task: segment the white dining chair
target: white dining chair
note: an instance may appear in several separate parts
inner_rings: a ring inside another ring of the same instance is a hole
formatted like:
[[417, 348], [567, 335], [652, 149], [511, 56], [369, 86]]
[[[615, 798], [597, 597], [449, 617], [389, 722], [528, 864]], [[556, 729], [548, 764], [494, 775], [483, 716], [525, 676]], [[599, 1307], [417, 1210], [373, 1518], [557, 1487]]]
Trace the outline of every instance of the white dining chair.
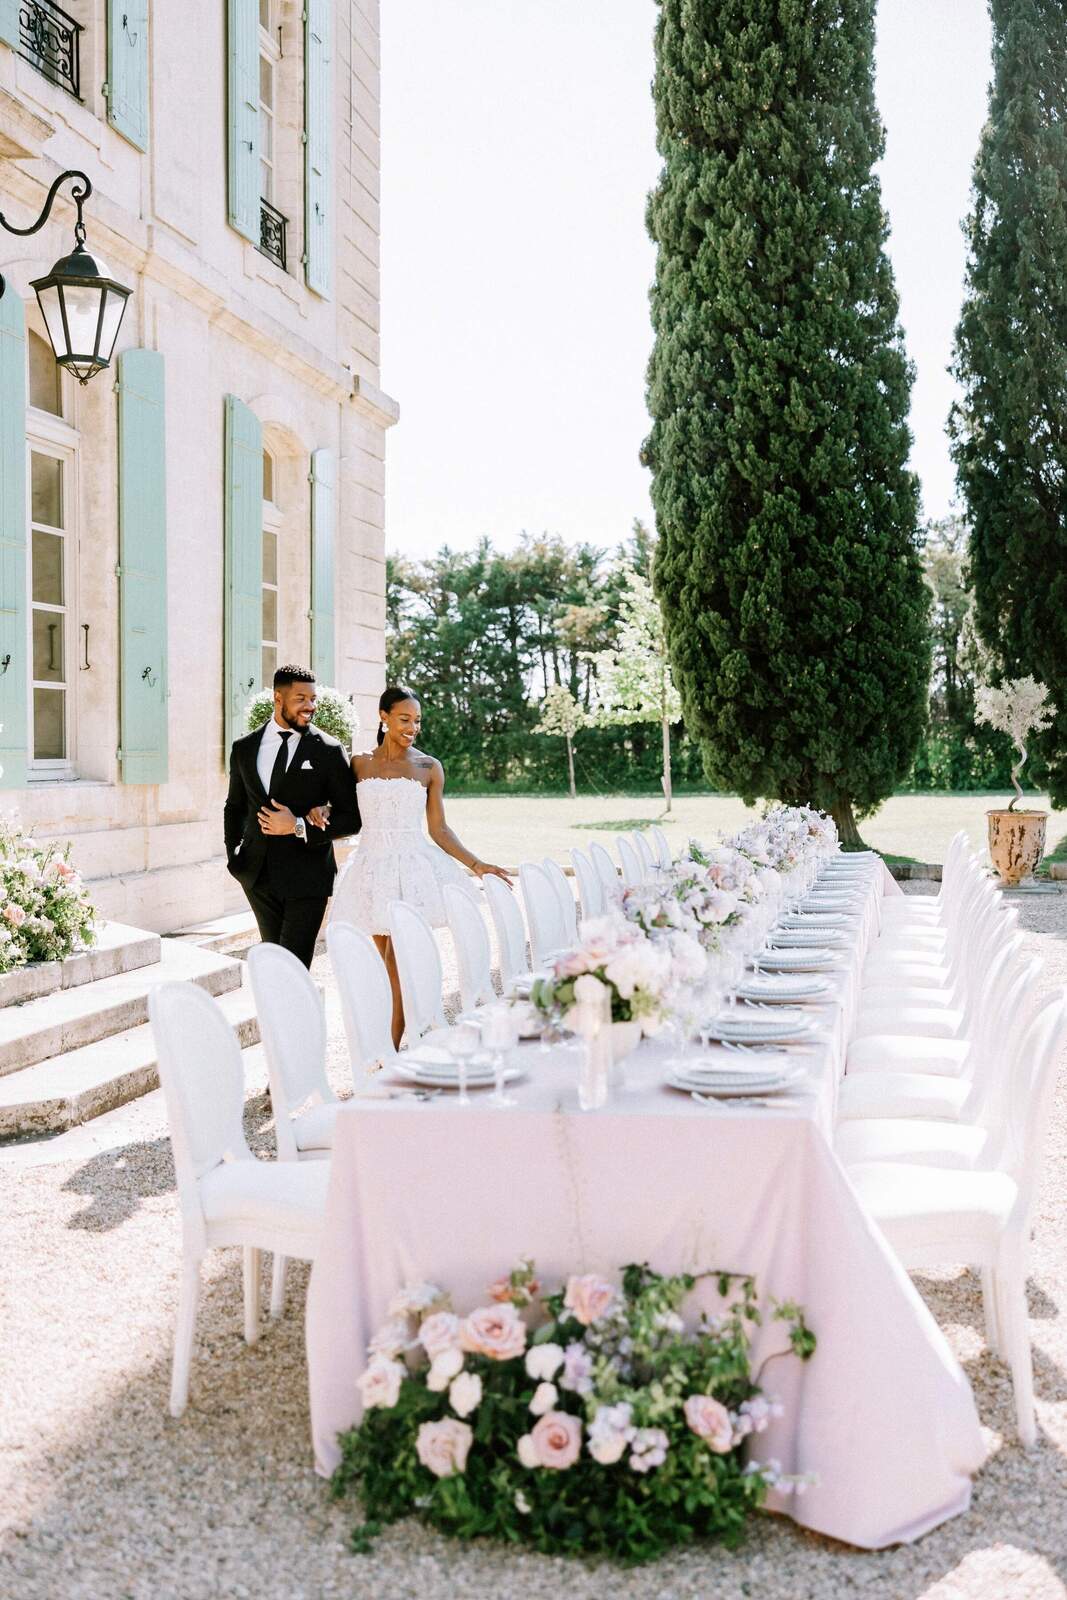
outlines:
[[556, 894], [561, 911], [565, 936], [564, 944], [572, 947], [577, 941], [577, 905], [572, 889], [562, 868], [552, 857], [546, 857], [542, 862], [542, 866], [550, 881]]
[[1067, 1018], [1067, 998], [1062, 990], [1048, 1000], [1019, 1040], [1008, 1070], [1009, 1093], [1006, 1117], [988, 1168], [966, 1172], [890, 1161], [861, 1162], [846, 1169], [855, 1192], [907, 1270], [962, 1263], [981, 1270], [988, 1340], [1011, 1367], [1018, 1435], [1027, 1448], [1037, 1443], [1026, 1291], [1032, 1217], [1042, 1166], [1060, 1048]]
[[891, 924], [895, 921], [918, 923], [925, 921], [936, 924], [942, 920], [951, 902], [957, 885], [971, 863], [977, 863], [967, 835], [962, 829], [951, 840], [943, 864], [941, 885], [937, 895], [906, 896], [886, 898], [882, 906], [883, 924]]
[[636, 887], [642, 880], [643, 873], [639, 857], [630, 839], [623, 835], [617, 835], [616, 841], [621, 867], [621, 877], [624, 888]]
[[603, 912], [605, 901], [603, 885], [592, 859], [582, 850], [574, 848], [570, 853], [577, 883], [581, 914], [583, 921], [600, 916]]
[[664, 870], [670, 870], [673, 864], [671, 849], [664, 830], [657, 825], [653, 825], [648, 831], [655, 851], [658, 866]]
[[487, 875], [482, 881], [496, 937], [498, 962], [502, 983], [505, 988], [514, 980], [530, 970], [527, 955], [527, 937], [521, 909], [514, 891], [501, 880]]
[[198, 1305], [201, 1261], [208, 1250], [236, 1245], [243, 1249], [244, 1334], [247, 1343], [255, 1343], [259, 1332], [260, 1252], [265, 1249], [287, 1258], [313, 1260], [320, 1240], [329, 1174], [328, 1162], [258, 1161], [248, 1147], [243, 1130], [244, 1076], [240, 1045], [231, 1024], [214, 999], [196, 984], [167, 982], [149, 991], [148, 1007], [171, 1136], [181, 1220], [183, 1257], [170, 1395], [171, 1415], [180, 1417], [187, 1404]]
[[600, 879], [605, 899], [605, 909], [618, 900], [623, 887], [616, 867], [608, 851], [598, 842], [593, 841], [589, 848], [589, 855]]
[[391, 1034], [392, 994], [386, 967], [371, 937], [351, 924], [332, 920], [326, 931], [327, 947], [340, 998], [343, 1024], [353, 1077], [394, 1064], [397, 1056]]
[[434, 1029], [448, 1027], [443, 1001], [443, 973], [439, 950], [432, 928], [418, 910], [402, 901], [391, 901], [387, 909], [387, 919], [396, 960], [404, 1010], [406, 1040], [413, 1043]]
[[493, 1002], [496, 998], [492, 977], [490, 940], [481, 910], [461, 886], [445, 884], [443, 891], [446, 914], [456, 953], [463, 1012], [471, 1012], [480, 1005]]
[[534, 967], [543, 966], [549, 957], [565, 948], [568, 942], [561, 905], [550, 879], [542, 866], [528, 862], [520, 865], [519, 874]]
[[636, 830], [633, 835], [633, 843], [641, 865], [642, 881], [647, 881], [657, 866], [652, 849], [644, 835]]
[[329, 1157], [339, 1101], [326, 1075], [326, 1024], [322, 998], [306, 967], [294, 954], [278, 945], [267, 943], [253, 946], [248, 952], [247, 963], [268, 1070], [279, 1158], [285, 1160]]

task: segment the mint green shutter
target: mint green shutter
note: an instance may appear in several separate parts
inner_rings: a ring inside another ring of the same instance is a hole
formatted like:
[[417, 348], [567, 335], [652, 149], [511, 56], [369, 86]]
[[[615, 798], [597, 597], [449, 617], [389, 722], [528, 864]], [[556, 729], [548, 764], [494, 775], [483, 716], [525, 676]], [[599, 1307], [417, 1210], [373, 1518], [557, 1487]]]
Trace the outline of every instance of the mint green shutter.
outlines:
[[306, 0], [305, 21], [305, 249], [306, 281], [309, 288], [326, 298], [332, 293], [333, 224], [332, 207], [332, 79], [331, 0]]
[[225, 568], [224, 723], [227, 760], [231, 743], [245, 732], [244, 711], [249, 698], [259, 688], [262, 668], [262, 507], [263, 461], [261, 424], [255, 414], [235, 396], [226, 396], [225, 427]]
[[235, 229], [257, 245], [260, 235], [258, 4], [256, 0], [228, 0], [228, 106], [228, 219]]
[[109, 124], [144, 152], [148, 146], [148, 0], [108, 0], [107, 22], [107, 116]]
[[164, 357], [148, 349], [125, 350], [118, 362], [119, 423], [120, 639], [120, 747], [122, 782], [134, 784], [165, 783], [168, 772], [168, 733]]
[[13, 48], [17, 48], [19, 40], [18, 16], [19, 12], [19, 0], [0, 0], [0, 41], [5, 42]]
[[26, 508], [26, 349], [23, 305], [10, 285], [0, 299], [0, 768], [0, 788], [22, 787], [26, 781], [27, 757], [27, 531]]
[[311, 515], [312, 549], [311, 616], [311, 665], [319, 682], [331, 685], [335, 682], [334, 628], [334, 557], [336, 514], [336, 462], [332, 450], [321, 448], [314, 451], [311, 458]]

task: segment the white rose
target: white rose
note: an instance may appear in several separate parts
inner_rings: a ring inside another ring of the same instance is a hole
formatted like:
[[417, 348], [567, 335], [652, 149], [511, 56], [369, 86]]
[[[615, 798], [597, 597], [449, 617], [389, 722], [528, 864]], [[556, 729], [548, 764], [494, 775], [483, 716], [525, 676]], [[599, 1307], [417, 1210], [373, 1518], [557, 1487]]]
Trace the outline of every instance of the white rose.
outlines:
[[619, 1431], [602, 1435], [596, 1438], [590, 1438], [587, 1448], [594, 1459], [601, 1465], [612, 1465], [619, 1461], [627, 1448], [628, 1438], [627, 1433]]
[[556, 1406], [558, 1399], [558, 1391], [555, 1384], [547, 1381], [539, 1384], [529, 1404], [529, 1409], [535, 1416], [542, 1416]]
[[461, 1350], [451, 1349], [442, 1352], [431, 1364], [426, 1380], [427, 1388], [434, 1392], [443, 1392], [457, 1375], [463, 1370], [464, 1356]]
[[525, 1364], [527, 1375], [535, 1380], [551, 1380], [564, 1362], [564, 1354], [562, 1346], [550, 1342], [531, 1346], [526, 1355]]
[[482, 1380], [478, 1375], [462, 1371], [452, 1382], [449, 1389], [449, 1399], [453, 1409], [461, 1418], [466, 1418], [480, 1403], [482, 1396]]
[[594, 975], [587, 973], [577, 978], [574, 987], [575, 1000], [581, 1003], [595, 1004], [599, 1001], [605, 986]]
[[517, 1449], [520, 1462], [525, 1468], [532, 1469], [538, 1467], [540, 1463], [535, 1444], [530, 1434], [526, 1434], [519, 1439]]

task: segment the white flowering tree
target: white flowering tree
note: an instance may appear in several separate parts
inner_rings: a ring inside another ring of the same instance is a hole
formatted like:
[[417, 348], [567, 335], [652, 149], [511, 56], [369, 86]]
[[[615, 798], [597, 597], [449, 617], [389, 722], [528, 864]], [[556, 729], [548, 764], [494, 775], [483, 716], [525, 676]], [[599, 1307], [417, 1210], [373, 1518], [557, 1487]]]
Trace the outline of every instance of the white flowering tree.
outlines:
[[590, 654], [596, 670], [594, 720], [601, 725], [628, 723], [638, 721], [659, 723], [662, 731], [663, 769], [661, 780], [668, 814], [672, 806], [670, 724], [681, 716], [681, 703], [671, 675], [661, 610], [648, 580], [631, 567], [624, 574], [625, 589], [621, 598], [618, 635], [613, 649]]
[[568, 766], [569, 790], [571, 798], [576, 798], [576, 791], [573, 746], [574, 735], [586, 722], [585, 713], [569, 690], [563, 684], [555, 684], [550, 687], [542, 702], [540, 719], [534, 731], [540, 734], [561, 737], [565, 740]]
[[1010, 680], [997, 687], [986, 684], [976, 689], [976, 718], [1010, 737], [1015, 745], [1019, 756], [1012, 769], [1012, 781], [1016, 792], [1008, 808], [1012, 812], [1023, 795], [1018, 778], [1027, 759], [1026, 743], [1031, 734], [1049, 726], [1053, 719], [1053, 710], [1049, 703], [1047, 689], [1032, 677]]

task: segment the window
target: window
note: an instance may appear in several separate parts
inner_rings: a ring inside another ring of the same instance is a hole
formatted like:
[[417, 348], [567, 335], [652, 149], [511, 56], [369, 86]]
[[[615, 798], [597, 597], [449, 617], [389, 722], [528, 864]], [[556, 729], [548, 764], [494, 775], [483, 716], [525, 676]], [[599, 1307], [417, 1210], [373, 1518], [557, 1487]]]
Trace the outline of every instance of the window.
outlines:
[[80, 39], [83, 29], [77, 21], [52, 0], [20, 0], [17, 7], [19, 34], [19, 53], [51, 82], [64, 89], [76, 98], [80, 98]]
[[276, 206], [276, 154], [278, 65], [281, 59], [280, 26], [276, 26], [274, 0], [259, 0], [259, 139], [260, 171], [260, 251], [286, 270], [286, 219]]
[[278, 665], [279, 609], [278, 575], [279, 571], [278, 545], [281, 522], [281, 511], [274, 498], [275, 488], [275, 463], [271, 453], [263, 451], [263, 542], [262, 599], [262, 684], [270, 687]]
[[31, 768], [40, 776], [65, 776], [71, 761], [70, 627], [77, 434], [63, 417], [70, 404], [70, 390], [46, 340], [31, 328], [27, 331], [29, 409], [27, 420], [29, 497], [28, 572], [29, 601], [28, 616], [30, 674], [29, 697], [29, 745]]

